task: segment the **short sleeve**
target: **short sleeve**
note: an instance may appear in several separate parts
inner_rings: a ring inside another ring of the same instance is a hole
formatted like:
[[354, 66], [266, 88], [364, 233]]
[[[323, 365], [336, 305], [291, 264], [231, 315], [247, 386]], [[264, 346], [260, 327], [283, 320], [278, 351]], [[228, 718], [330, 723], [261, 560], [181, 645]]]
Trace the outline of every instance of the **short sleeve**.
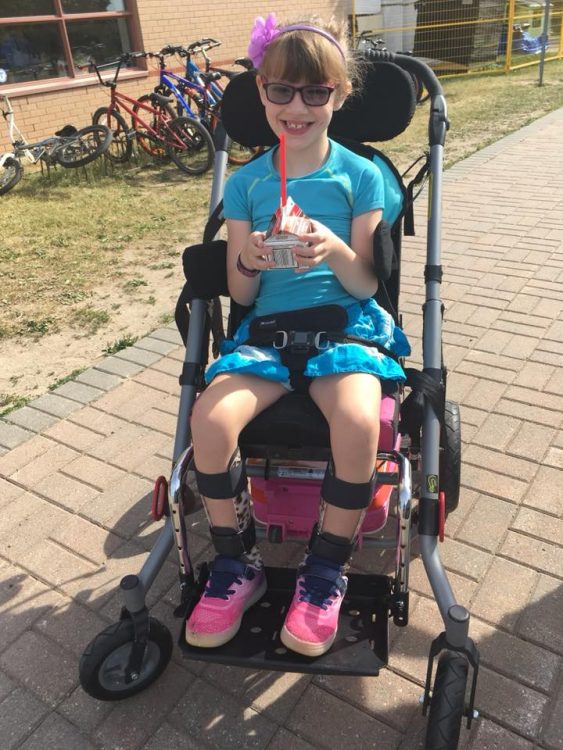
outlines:
[[358, 175], [356, 188], [354, 192], [353, 215], [354, 217], [373, 210], [385, 208], [385, 199], [384, 182], [382, 174], [379, 168], [374, 164], [366, 160], [366, 164], [361, 170]]
[[245, 182], [241, 175], [235, 173], [226, 181], [225, 186], [223, 200], [223, 211], [226, 219], [230, 219], [248, 221], [252, 220], [248, 199], [248, 190], [246, 189]]

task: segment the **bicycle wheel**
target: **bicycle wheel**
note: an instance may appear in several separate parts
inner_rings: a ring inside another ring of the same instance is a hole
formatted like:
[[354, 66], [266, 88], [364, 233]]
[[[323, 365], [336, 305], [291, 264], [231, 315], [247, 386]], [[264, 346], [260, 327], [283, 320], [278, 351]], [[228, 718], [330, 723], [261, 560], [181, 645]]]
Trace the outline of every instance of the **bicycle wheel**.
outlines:
[[187, 173], [193, 175], [198, 175], [207, 171], [212, 166], [215, 150], [211, 136], [205, 127], [195, 119], [184, 117], [178, 117], [168, 124], [169, 132], [167, 136], [167, 148], [169, 156], [176, 166]]
[[234, 141], [231, 141], [228, 157], [228, 163], [235, 165], [243, 165], [251, 161], [254, 156], [263, 151], [263, 147], [245, 146]]
[[78, 131], [75, 136], [70, 139], [66, 140], [57, 148], [56, 157], [60, 164], [66, 168], [73, 168], [82, 166], [93, 161], [103, 154], [107, 152], [112, 141], [112, 133], [108, 127], [104, 125], [91, 125], [83, 128]]
[[17, 158], [9, 157], [0, 168], [0, 195], [6, 193], [18, 184], [22, 177], [23, 173], [23, 169]]
[[129, 129], [123, 116], [113, 108], [103, 107], [95, 111], [93, 118], [93, 125], [101, 124], [105, 125], [109, 128], [113, 136], [107, 154], [108, 159], [115, 163], [125, 163], [131, 158], [132, 152], [132, 142], [129, 136]]
[[[150, 93], [139, 97], [137, 101], [132, 108], [135, 113], [139, 113], [139, 117], [144, 119], [148, 122], [150, 117], [150, 127], [159, 135], [162, 128], [162, 121], [170, 121], [177, 117], [171, 105], [162, 103], [153, 102]], [[134, 117], [133, 121], [137, 142], [144, 152], [159, 161], [164, 161], [169, 159], [166, 146], [163, 142], [167, 136], [164, 132], [162, 141], [155, 137], [138, 121], [136, 121]], [[156, 111], [150, 112], [139, 105], [147, 104]]]

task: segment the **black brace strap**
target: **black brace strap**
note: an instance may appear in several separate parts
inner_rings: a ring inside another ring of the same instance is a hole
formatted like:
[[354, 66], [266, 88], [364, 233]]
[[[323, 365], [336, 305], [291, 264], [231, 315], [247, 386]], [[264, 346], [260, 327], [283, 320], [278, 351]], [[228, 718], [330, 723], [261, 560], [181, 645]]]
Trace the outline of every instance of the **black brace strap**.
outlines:
[[355, 544], [355, 540], [349, 540], [344, 537], [340, 537], [327, 532], [319, 532], [317, 523], [315, 524], [311, 536], [309, 543], [309, 550], [313, 554], [343, 566], [348, 563], [354, 550]]
[[442, 267], [441, 265], [426, 265], [424, 271], [424, 276], [425, 282], [431, 281], [435, 281], [441, 283], [443, 274]]
[[367, 508], [370, 504], [372, 500], [377, 480], [377, 472], [375, 471], [369, 481], [364, 483], [355, 483], [349, 482], [339, 479], [335, 476], [333, 462], [329, 461], [321, 489], [321, 495], [324, 501], [330, 504], [340, 508], [352, 510], [358, 510]]
[[254, 521], [251, 519], [249, 526], [243, 531], [237, 531], [234, 529], [226, 527], [210, 527], [210, 535], [214, 548], [217, 553], [228, 557], [237, 558], [251, 551], [256, 543], [256, 535]]
[[212, 499], [226, 499], [230, 500], [240, 494], [247, 486], [247, 479], [244, 462], [241, 457], [238, 447], [230, 461], [227, 471], [222, 473], [208, 474], [200, 472], [194, 464], [196, 480], [199, 492], [205, 497]]
[[[414, 202], [420, 192], [424, 180], [429, 171], [429, 159], [427, 154], [424, 163], [407, 187], [407, 194], [404, 212], [404, 232], [405, 236], [415, 236], [414, 221]], [[415, 196], [414, 189], [420, 185], [421, 186]]]

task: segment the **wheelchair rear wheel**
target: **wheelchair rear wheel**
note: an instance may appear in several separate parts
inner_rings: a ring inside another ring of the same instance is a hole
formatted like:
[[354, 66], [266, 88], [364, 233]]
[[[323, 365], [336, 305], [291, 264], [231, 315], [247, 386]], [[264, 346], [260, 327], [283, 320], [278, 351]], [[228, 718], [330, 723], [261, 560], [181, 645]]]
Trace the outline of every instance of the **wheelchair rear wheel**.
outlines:
[[465, 706], [465, 692], [468, 673], [468, 663], [465, 657], [450, 651], [445, 651], [440, 657], [437, 668], [430, 706], [425, 746], [425, 750], [457, 750]]
[[445, 495], [445, 505], [446, 515], [455, 510], [459, 504], [461, 469], [461, 420], [459, 406], [456, 402], [445, 400], [444, 427], [441, 434], [440, 469], [440, 489]]
[[148, 640], [139, 675], [135, 681], [126, 682], [125, 676], [134, 638], [133, 622], [129, 619], [123, 619], [102, 631], [87, 647], [81, 658], [79, 668], [79, 677], [81, 685], [85, 692], [98, 700], [113, 701], [124, 699], [142, 691], [155, 681], [165, 669], [171, 657], [173, 646], [172, 636], [167, 628], [154, 618], [150, 616]]

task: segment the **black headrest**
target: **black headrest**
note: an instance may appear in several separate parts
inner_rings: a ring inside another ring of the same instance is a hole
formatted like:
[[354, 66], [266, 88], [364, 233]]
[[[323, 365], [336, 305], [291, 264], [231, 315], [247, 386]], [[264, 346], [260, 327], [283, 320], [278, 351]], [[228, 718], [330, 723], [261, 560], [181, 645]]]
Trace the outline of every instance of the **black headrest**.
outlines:
[[[394, 63], [384, 62], [373, 62], [368, 65], [362, 90], [349, 97], [340, 111], [335, 112], [329, 130], [329, 135], [336, 138], [342, 137], [361, 142], [373, 142], [390, 140], [408, 128], [416, 107], [416, 87], [411, 75]], [[229, 136], [238, 143], [248, 146], [272, 146], [278, 142], [266, 119], [255, 81], [256, 71], [248, 71], [237, 76], [227, 84], [222, 101], [222, 119]]]

